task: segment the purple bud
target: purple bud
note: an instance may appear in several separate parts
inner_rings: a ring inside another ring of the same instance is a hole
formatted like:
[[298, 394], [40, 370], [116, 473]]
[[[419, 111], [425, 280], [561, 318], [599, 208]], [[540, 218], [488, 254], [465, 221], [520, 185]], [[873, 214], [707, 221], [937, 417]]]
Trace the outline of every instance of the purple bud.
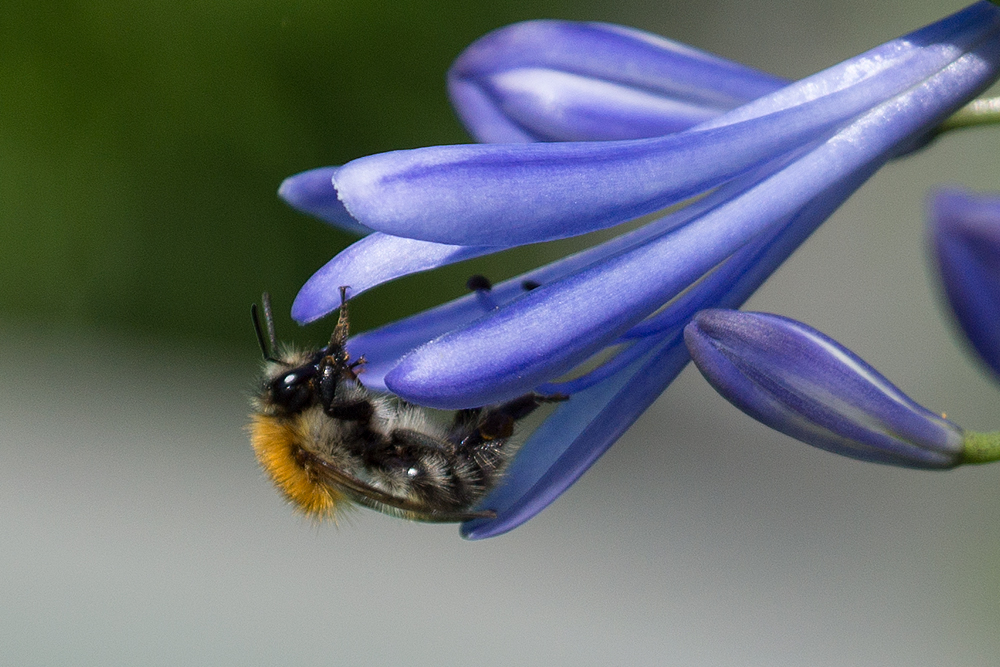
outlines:
[[945, 469], [960, 464], [963, 447], [963, 432], [958, 426], [915, 403], [869, 365], [832, 339], [799, 322], [775, 315], [724, 310], [703, 310], [685, 328], [685, 342], [698, 369], [722, 396], [760, 422], [816, 447], [856, 459], [913, 468]]
[[932, 199], [930, 209], [930, 235], [947, 298], [958, 322], [974, 348], [993, 371], [1000, 375], [1000, 196], [979, 196], [957, 190], [948, 190], [937, 193]]

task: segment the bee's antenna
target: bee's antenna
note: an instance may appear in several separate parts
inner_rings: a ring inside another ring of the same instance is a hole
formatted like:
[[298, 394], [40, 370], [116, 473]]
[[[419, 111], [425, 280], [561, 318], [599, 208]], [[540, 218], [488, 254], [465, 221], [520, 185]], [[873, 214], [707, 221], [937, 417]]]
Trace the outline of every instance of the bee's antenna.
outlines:
[[262, 296], [262, 300], [268, 337], [270, 344], [270, 352], [261, 325], [259, 315], [256, 303], [252, 304], [251, 309], [252, 320], [254, 328], [263, 357], [267, 361], [277, 361], [271, 354], [277, 347], [270, 301], [269, 294], [265, 291]]
[[267, 327], [268, 339], [270, 343], [272, 351], [277, 348], [274, 322], [269, 293], [265, 291], [262, 295], [262, 302], [264, 310], [266, 327]]

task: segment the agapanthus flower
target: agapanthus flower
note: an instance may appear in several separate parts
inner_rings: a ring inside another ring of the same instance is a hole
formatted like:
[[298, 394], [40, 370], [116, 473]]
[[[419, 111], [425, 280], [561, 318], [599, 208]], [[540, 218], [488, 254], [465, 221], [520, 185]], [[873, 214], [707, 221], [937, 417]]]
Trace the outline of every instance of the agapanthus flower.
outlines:
[[[338, 286], [349, 285], [352, 296], [395, 277], [519, 245], [569, 237], [612, 226], [699, 197], [693, 203], [608, 242], [442, 306], [355, 337], [349, 344], [352, 354], [367, 356], [365, 385], [387, 389], [415, 403], [449, 410], [499, 402], [532, 391], [571, 394], [526, 441], [501, 484], [483, 503], [497, 518], [463, 525], [464, 534], [475, 539], [505, 532], [536, 514], [578, 478], [657, 397], [688, 361], [681, 330], [698, 309], [737, 306], [841, 203], [887, 160], [907, 149], [996, 78], [1000, 64], [1000, 9], [980, 2], [948, 18], [683, 131], [658, 137], [634, 140], [446, 146], [388, 153], [359, 159], [330, 171], [337, 198], [354, 220], [375, 231], [337, 256], [308, 281], [292, 307], [298, 321], [315, 320], [339, 306]], [[611, 347], [618, 354], [591, 372], [567, 380], [560, 377]]]
[[748, 415], [772, 428], [816, 447], [860, 460], [919, 468], [950, 468], [960, 463], [963, 450], [963, 432], [957, 425], [915, 403], [867, 363], [835, 341], [806, 325], [778, 315], [713, 309], [699, 312], [685, 328], [685, 341], [696, 367], [720, 394]]
[[973, 347], [994, 372], [1000, 375], [1000, 195], [978, 195], [958, 190], [944, 190], [933, 196], [930, 208], [930, 237], [946, 296], [957, 320]]

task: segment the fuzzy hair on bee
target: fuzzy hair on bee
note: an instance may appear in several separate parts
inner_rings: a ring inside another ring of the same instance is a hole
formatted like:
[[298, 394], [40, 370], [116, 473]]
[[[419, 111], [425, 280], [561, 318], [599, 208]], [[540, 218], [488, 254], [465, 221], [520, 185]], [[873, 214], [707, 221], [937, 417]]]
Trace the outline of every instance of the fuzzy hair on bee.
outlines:
[[430, 522], [457, 522], [493, 516], [492, 511], [472, 509], [499, 482], [515, 450], [511, 440], [515, 424], [543, 403], [561, 401], [567, 397], [529, 394], [499, 405], [457, 411], [449, 423], [441, 420], [441, 413], [366, 388], [359, 377], [363, 369], [364, 357], [352, 362], [345, 348], [349, 330], [346, 287], [342, 287], [338, 322], [326, 348], [303, 351], [277, 348], [268, 295], [263, 298], [267, 337], [265, 341], [255, 303], [252, 309], [253, 324], [265, 359], [261, 384], [252, 402], [254, 410], [249, 428], [252, 445], [261, 467], [288, 501], [304, 514], [315, 519], [336, 519], [340, 511], [356, 504], [407, 519]]

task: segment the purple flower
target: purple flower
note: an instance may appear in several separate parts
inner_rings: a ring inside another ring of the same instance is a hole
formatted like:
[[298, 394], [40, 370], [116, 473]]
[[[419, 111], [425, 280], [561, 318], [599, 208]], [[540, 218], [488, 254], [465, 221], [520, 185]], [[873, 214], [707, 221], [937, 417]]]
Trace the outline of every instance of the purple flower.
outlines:
[[975, 349], [994, 372], [1000, 375], [1000, 199], [997, 195], [981, 196], [958, 190], [947, 190], [937, 193], [932, 199], [930, 209], [930, 235], [947, 298], [958, 322]]
[[[463, 534], [474, 539], [506, 532], [536, 514], [578, 478], [657, 397], [688, 361], [681, 330], [694, 313], [706, 307], [736, 307], [836, 208], [878, 168], [991, 83], [1000, 68], [1000, 8], [979, 3], [937, 23], [683, 131], [660, 137], [618, 141], [446, 146], [388, 153], [355, 160], [331, 172], [336, 193], [354, 220], [377, 231], [335, 257], [304, 286], [293, 305], [293, 317], [304, 322], [320, 318], [340, 304], [336, 286], [349, 285], [352, 296], [392, 278], [518, 245], [573, 236], [620, 223], [701, 196], [694, 203], [608, 242], [477, 293], [354, 338], [348, 347], [368, 359], [365, 385], [386, 388], [413, 402], [439, 408], [461, 408], [499, 402], [532, 391], [570, 393], [520, 449], [503, 483], [482, 504], [498, 512], [495, 520], [466, 523]], [[611, 346], [619, 353], [589, 373], [560, 383], [559, 378]]]
[[496, 143], [635, 139], [660, 136], [684, 130], [787, 85], [788, 81], [646, 32], [610, 24], [539, 20], [515, 24], [493, 31], [469, 46], [458, 58], [448, 73], [448, 88], [453, 105], [466, 127], [478, 141]]
[[684, 330], [685, 341], [696, 366], [719, 393], [744, 412], [768, 426], [821, 449], [860, 460], [913, 468], [950, 468], [962, 462], [964, 435], [960, 427], [915, 403], [869, 365], [835, 341], [804, 324], [777, 315], [726, 310], [700, 311]]

